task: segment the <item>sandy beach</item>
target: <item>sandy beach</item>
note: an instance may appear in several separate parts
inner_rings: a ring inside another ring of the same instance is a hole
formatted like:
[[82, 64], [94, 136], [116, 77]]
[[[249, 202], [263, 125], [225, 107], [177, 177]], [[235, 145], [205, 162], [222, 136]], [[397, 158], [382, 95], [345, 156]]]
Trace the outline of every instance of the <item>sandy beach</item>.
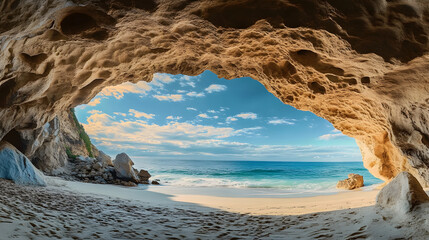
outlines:
[[[377, 191], [355, 191], [325, 196], [302, 198], [265, 198], [224, 198], [208, 196], [182, 195], [168, 195], [134, 188], [73, 182], [50, 178], [48, 187], [37, 187], [21, 186], [5, 180], [0, 180], [0, 230], [2, 239], [359, 239], [363, 238], [388, 239], [416, 236], [413, 228], [407, 228], [411, 223], [396, 224], [391, 221], [386, 221], [382, 215], [376, 213], [373, 206]], [[428, 232], [419, 232], [422, 237]]]
[[355, 208], [367, 207], [375, 204], [375, 200], [378, 190], [366, 191], [358, 191], [344, 192], [332, 195], [298, 198], [232, 198], [196, 195], [178, 195], [173, 197], [172, 200], [176, 201], [194, 203], [203, 206], [237, 213], [255, 215], [299, 215], [312, 213], [334, 211]]

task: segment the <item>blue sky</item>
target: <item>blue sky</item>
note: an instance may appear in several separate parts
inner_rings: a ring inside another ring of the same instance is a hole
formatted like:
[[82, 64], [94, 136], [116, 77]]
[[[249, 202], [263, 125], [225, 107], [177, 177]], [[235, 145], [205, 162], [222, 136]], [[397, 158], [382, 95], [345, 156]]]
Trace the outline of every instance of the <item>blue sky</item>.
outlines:
[[120, 85], [106, 88], [88, 104], [76, 107], [76, 114], [97, 147], [112, 156], [123, 151], [132, 156], [154, 159], [231, 160], [308, 161], [361, 161], [361, 156], [355, 140], [342, 134], [327, 121], [309, 112], [301, 111], [283, 103], [266, 90], [259, 82], [250, 78], [242, 78], [230, 80], [220, 79], [213, 72], [207, 71], [195, 77], [181, 75], [155, 74], [152, 82], [125, 83]]

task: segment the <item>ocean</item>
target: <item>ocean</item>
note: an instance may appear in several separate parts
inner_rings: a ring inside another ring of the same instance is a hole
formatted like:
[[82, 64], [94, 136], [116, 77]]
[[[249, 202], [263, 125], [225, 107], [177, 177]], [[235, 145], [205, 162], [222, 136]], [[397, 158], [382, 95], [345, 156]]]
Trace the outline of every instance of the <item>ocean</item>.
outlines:
[[221, 196], [258, 197], [295, 197], [331, 194], [340, 191], [335, 188], [337, 181], [347, 178], [348, 173], [361, 174], [364, 178], [365, 189], [371, 189], [383, 182], [372, 176], [363, 166], [363, 162], [297, 162], [251, 161], [223, 161], [201, 160], [150, 160], [133, 157], [136, 169], [147, 169], [154, 179], [160, 179], [161, 186], [145, 186], [159, 192], [172, 192]]

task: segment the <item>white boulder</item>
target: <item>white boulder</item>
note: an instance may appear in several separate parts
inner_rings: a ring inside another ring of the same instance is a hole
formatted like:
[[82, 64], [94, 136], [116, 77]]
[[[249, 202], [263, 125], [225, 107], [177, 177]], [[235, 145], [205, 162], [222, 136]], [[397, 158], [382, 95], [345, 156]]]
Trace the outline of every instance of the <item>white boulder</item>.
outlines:
[[24, 155], [12, 145], [8, 142], [2, 141], [0, 144], [0, 178], [7, 179], [14, 181], [15, 183], [29, 185], [35, 185], [46, 186], [46, 182], [44, 180], [43, 175], [40, 171], [36, 169], [26, 156]]
[[113, 163], [116, 174], [117, 177], [123, 180], [129, 181], [138, 182], [139, 179], [132, 166], [135, 164], [133, 162], [126, 153], [122, 153], [117, 155]]
[[376, 202], [376, 206], [382, 210], [389, 210], [399, 214], [405, 214], [413, 210], [414, 208], [422, 203], [429, 202], [429, 198], [418, 181], [414, 176], [407, 172], [401, 172], [388, 184], [381, 190], [377, 196]]

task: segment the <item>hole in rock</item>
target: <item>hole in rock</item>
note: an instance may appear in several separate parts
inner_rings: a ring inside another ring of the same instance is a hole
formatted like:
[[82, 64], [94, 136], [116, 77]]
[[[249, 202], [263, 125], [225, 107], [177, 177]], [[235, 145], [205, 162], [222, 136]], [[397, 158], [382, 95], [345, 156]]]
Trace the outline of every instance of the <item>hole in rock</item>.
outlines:
[[14, 129], [13, 129], [7, 133], [3, 138], [2, 140], [9, 142], [11, 144], [17, 149], [23, 153], [25, 153], [26, 147], [26, 141], [23, 140], [20, 135], [18, 131]]
[[224, 196], [234, 196], [242, 194], [249, 196], [282, 196], [290, 194], [300, 195], [305, 190], [309, 195], [319, 191], [335, 191], [337, 181], [347, 178], [348, 173], [356, 173], [364, 176], [365, 185], [370, 185], [382, 182], [372, 176], [363, 166], [360, 152], [354, 140], [338, 131], [327, 121], [309, 112], [298, 110], [282, 102], [272, 94], [268, 92], [262, 84], [250, 78], [242, 78], [230, 80], [220, 79], [213, 72], [207, 71], [196, 77], [181, 75], [155, 74], [152, 82], [125, 83], [117, 86], [105, 87], [89, 104], [76, 107], [76, 114], [95, 146], [114, 158], [118, 153], [126, 152], [134, 162], [137, 169], [146, 169], [153, 175], [152, 179], [160, 179], [163, 187], [149, 186], [156, 191], [179, 191], [191, 193], [197, 188], [203, 193]]
[[90, 16], [86, 14], [80, 13], [72, 13], [64, 18], [61, 23], [61, 28], [63, 33], [67, 35], [79, 34], [80, 33], [92, 28], [97, 27], [96, 21]]

